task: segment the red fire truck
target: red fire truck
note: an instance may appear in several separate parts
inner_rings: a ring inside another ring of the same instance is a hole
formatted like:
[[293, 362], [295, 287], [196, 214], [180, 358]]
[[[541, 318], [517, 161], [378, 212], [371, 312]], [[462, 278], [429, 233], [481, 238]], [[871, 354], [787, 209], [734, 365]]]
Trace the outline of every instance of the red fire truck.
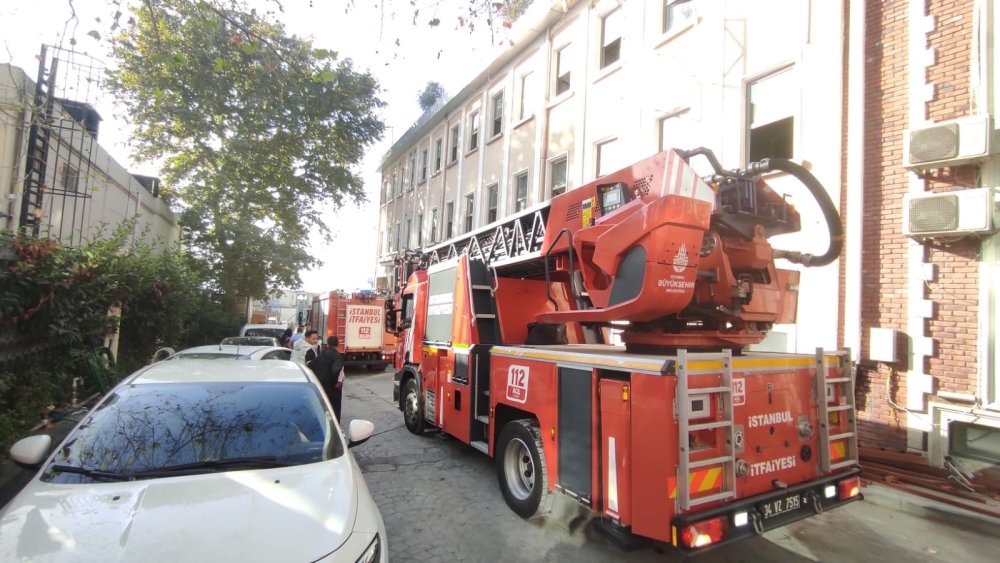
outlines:
[[323, 341], [329, 336], [336, 335], [339, 340], [338, 350], [343, 354], [346, 366], [366, 366], [371, 371], [384, 370], [394, 359], [396, 344], [395, 333], [386, 333], [384, 322], [385, 299], [370, 292], [347, 293], [335, 290], [327, 295], [314, 297], [310, 314], [310, 326], [319, 332]]
[[[795, 322], [799, 272], [775, 267], [776, 257], [807, 266], [826, 266], [841, 254], [841, 219], [823, 187], [805, 168], [785, 160], [763, 160], [738, 171], [724, 171], [708, 149], [666, 151], [511, 217], [435, 247], [398, 265], [404, 284], [397, 304], [388, 303], [390, 328], [399, 332], [394, 395], [409, 431], [440, 430], [495, 458], [499, 486], [510, 509], [525, 518], [546, 512], [555, 491], [569, 496], [595, 512], [597, 526], [621, 543], [652, 538], [690, 553], [748, 537], [860, 498], [852, 366], [848, 351], [801, 354], [750, 352], [746, 347], [761, 341], [773, 324]], [[781, 171], [797, 179], [810, 191], [826, 219], [831, 239], [827, 251], [819, 256], [772, 248], [767, 237], [800, 230], [799, 212], [760, 178], [768, 171]], [[707, 158], [715, 173], [702, 179], [689, 164], [693, 158]], [[616, 330], [625, 346], [607, 344]]]

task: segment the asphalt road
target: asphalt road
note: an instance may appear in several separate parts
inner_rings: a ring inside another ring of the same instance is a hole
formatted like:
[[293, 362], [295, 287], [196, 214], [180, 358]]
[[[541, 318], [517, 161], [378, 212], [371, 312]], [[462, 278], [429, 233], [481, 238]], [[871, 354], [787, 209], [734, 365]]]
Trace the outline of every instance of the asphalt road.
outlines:
[[[606, 562], [673, 561], [679, 558], [661, 545], [628, 552], [623, 551], [592, 530], [588, 511], [558, 493], [553, 513], [543, 520], [523, 520], [508, 509], [498, 488], [492, 459], [461, 442], [434, 436], [414, 436], [404, 428], [400, 411], [392, 403], [392, 375], [388, 372], [377, 374], [352, 373], [345, 384], [344, 422], [357, 417], [373, 421], [377, 432], [367, 443], [352, 449], [387, 525], [391, 561], [466, 562], [534, 562], [539, 561]], [[1000, 549], [1000, 531], [989, 524], [945, 513], [917, 515], [862, 501], [690, 559], [696, 562], [826, 561], [847, 562], [896, 561], [995, 561]]]

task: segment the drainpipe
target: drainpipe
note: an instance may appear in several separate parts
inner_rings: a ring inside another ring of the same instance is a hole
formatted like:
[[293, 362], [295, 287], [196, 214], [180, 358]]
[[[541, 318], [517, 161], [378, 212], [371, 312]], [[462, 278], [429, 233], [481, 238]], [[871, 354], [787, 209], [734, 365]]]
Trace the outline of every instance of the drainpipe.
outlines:
[[865, 73], [866, 67], [865, 38], [866, 34], [866, 0], [849, 0], [848, 86], [847, 141], [846, 151], [847, 159], [845, 188], [846, 192], [845, 290], [844, 331], [844, 346], [852, 350], [853, 360], [859, 361], [862, 344], [861, 309], [863, 278], [862, 257], [864, 186]]

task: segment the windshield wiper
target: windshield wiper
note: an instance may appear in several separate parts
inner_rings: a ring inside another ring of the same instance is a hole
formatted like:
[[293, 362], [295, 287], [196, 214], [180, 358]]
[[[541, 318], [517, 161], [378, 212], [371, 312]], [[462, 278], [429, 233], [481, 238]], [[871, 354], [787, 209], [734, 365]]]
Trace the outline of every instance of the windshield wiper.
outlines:
[[145, 478], [170, 475], [189, 472], [202, 472], [206, 470], [222, 470], [240, 467], [247, 468], [259, 468], [284, 467], [290, 464], [278, 461], [276, 456], [253, 456], [233, 458], [213, 459], [184, 464], [180, 464], [142, 471], [132, 474], [132, 478]]
[[49, 466], [49, 470], [64, 473], [68, 473], [79, 474], [98, 479], [116, 480], [120, 481], [129, 480], [131, 476], [123, 473], [83, 467], [59, 464]]

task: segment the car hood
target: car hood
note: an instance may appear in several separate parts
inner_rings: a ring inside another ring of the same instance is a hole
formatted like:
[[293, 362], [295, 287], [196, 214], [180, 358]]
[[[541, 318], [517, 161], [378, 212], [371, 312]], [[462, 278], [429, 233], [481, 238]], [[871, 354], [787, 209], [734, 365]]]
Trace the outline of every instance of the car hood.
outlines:
[[236, 471], [127, 482], [88, 484], [55, 484], [34, 480], [0, 513], [0, 560], [129, 562], [140, 561], [265, 561], [312, 562], [335, 550], [350, 535], [357, 513], [359, 471], [348, 454], [333, 460], [294, 467]]

